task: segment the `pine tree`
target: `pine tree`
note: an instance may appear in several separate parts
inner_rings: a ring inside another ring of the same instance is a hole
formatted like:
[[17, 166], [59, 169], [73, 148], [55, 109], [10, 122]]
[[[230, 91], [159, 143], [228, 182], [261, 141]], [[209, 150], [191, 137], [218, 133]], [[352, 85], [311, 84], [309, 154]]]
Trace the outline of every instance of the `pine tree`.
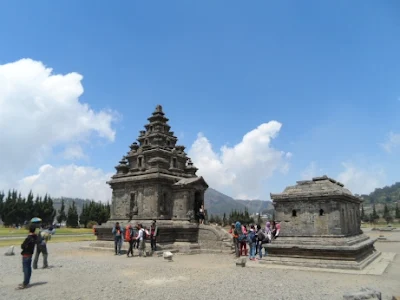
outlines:
[[393, 219], [391, 215], [388, 207], [386, 203], [384, 207], [384, 212], [383, 217], [387, 223], [388, 225]]
[[0, 219], [4, 218], [3, 217], [3, 211], [4, 197], [4, 195], [5, 197], [4, 192], [0, 191]]
[[57, 221], [57, 223], [61, 224], [63, 222], [67, 220], [67, 217], [65, 211], [65, 203], [63, 198], [61, 201], [61, 206], [58, 212]]
[[74, 202], [73, 200], [72, 205], [70, 205], [68, 210], [66, 223], [67, 227], [74, 227], [72, 228], [78, 227], [78, 214], [77, 209], [75, 204], [75, 200]]
[[223, 214], [222, 225], [225, 226], [227, 225], [226, 213]]
[[32, 192], [33, 191], [30, 191], [27, 197], [25, 205], [25, 220], [28, 221], [34, 217], [35, 217], [34, 214], [34, 196]]
[[79, 221], [82, 226], [83, 224], [85, 228], [87, 227], [87, 223], [90, 221], [95, 221], [94, 219], [90, 219], [89, 212], [89, 206], [85, 204], [84, 204], [82, 208], [82, 211], [79, 218]]
[[373, 205], [372, 220], [372, 222], [374, 222], [380, 218], [381, 217], [377, 214], [375, 206], [375, 202]]
[[387, 204], [386, 205], [385, 203], [384, 208], [383, 218], [385, 218], [390, 214], [389, 211]]
[[362, 203], [361, 210], [361, 216], [360, 216], [362, 221], [365, 221], [365, 213], [363, 204]]
[[[400, 210], [398, 205], [398, 201], [396, 204], [395, 213], [395, 217], [398, 219], [400, 219]], [[1, 195], [0, 197], [1, 199]]]

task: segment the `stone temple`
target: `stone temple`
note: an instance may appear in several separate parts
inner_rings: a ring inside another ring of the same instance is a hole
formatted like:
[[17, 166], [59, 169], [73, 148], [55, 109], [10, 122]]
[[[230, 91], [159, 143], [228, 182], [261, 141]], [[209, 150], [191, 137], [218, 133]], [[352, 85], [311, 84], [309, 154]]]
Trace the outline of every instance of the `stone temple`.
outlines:
[[148, 228], [153, 219], [157, 221], [159, 234], [158, 243], [165, 246], [180, 243], [190, 243], [185, 245], [192, 249], [203, 247], [220, 249], [227, 236], [221, 231], [217, 231], [209, 226], [197, 224], [199, 208], [204, 204], [204, 193], [208, 186], [204, 179], [196, 175], [197, 169], [185, 152], [185, 147], [177, 144], [178, 140], [168, 123], [169, 119], [165, 115], [161, 105], [157, 105], [156, 109], [149, 118], [144, 130], [140, 131], [137, 141], [131, 144], [130, 149], [115, 168], [117, 173], [108, 182], [112, 190], [111, 218], [107, 223], [96, 228], [97, 239], [101, 241], [111, 241], [113, 238], [111, 234], [111, 228], [118, 220], [124, 227], [128, 223], [136, 224], [141, 223]]
[[381, 254], [374, 249], [374, 240], [363, 234], [361, 229], [360, 206], [362, 200], [354, 195], [340, 183], [326, 176], [312, 178], [312, 180], [298, 181], [296, 185], [287, 187], [281, 194], [271, 194], [275, 211], [275, 218], [281, 225], [281, 231], [278, 238], [272, 243], [267, 245], [268, 255], [265, 262], [313, 267], [321, 267], [351, 269], [362, 269]]

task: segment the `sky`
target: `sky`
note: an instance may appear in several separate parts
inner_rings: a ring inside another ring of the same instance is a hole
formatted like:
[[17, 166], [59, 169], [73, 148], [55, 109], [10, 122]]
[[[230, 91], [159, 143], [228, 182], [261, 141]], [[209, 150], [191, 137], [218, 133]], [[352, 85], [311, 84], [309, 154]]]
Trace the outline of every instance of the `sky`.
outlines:
[[0, 1], [0, 190], [17, 189], [26, 195], [31, 189], [34, 193], [109, 201], [112, 192], [106, 182], [115, 172], [114, 167], [136, 139], [157, 104], [161, 104], [179, 141], [210, 186], [234, 198], [269, 200], [271, 193], [278, 193], [296, 181], [324, 175], [337, 179], [354, 193], [361, 194], [399, 181], [400, 147], [400, 1], [341, 1], [176, 1], [38, 1]]

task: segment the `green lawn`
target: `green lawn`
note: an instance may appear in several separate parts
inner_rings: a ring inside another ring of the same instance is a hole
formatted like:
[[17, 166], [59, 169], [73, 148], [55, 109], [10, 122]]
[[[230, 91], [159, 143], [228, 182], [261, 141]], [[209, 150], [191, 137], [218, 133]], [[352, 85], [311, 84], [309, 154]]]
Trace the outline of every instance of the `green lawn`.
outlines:
[[[88, 241], [92, 241], [96, 240], [96, 236], [92, 235], [84, 236], [71, 236], [73, 237], [65, 236], [60, 236], [54, 235], [48, 243], [48, 244], [64, 242], [73, 242]], [[16, 249], [15, 250], [16, 254], [19, 251], [21, 243], [23, 242], [24, 238], [24, 237], [19, 238], [21, 239], [8, 239], [0, 240], [0, 247], [6, 247], [14, 245]]]
[[[58, 235], [69, 234], [78, 234], [93, 233], [93, 229], [77, 228], [79, 229], [73, 228], [58, 228], [60, 229], [56, 229], [56, 233], [54, 236]], [[0, 227], [0, 237], [14, 236], [25, 235], [27, 234], [27, 230], [23, 228], [19, 229], [11, 228]]]
[[[388, 226], [386, 222], [384, 223], [378, 223], [374, 224], [366, 223], [361, 224], [361, 227], [364, 228], [377, 228], [386, 227]], [[400, 223], [396, 221], [397, 222], [390, 223], [391, 227], [397, 228], [400, 227]]]

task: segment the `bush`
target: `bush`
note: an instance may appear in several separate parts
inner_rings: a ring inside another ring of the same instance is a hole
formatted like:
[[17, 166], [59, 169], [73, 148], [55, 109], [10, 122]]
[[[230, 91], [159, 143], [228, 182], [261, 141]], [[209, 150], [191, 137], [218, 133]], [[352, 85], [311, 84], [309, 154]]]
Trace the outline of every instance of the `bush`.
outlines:
[[87, 224], [87, 228], [94, 228], [92, 227], [99, 224], [95, 221], [89, 221]]

